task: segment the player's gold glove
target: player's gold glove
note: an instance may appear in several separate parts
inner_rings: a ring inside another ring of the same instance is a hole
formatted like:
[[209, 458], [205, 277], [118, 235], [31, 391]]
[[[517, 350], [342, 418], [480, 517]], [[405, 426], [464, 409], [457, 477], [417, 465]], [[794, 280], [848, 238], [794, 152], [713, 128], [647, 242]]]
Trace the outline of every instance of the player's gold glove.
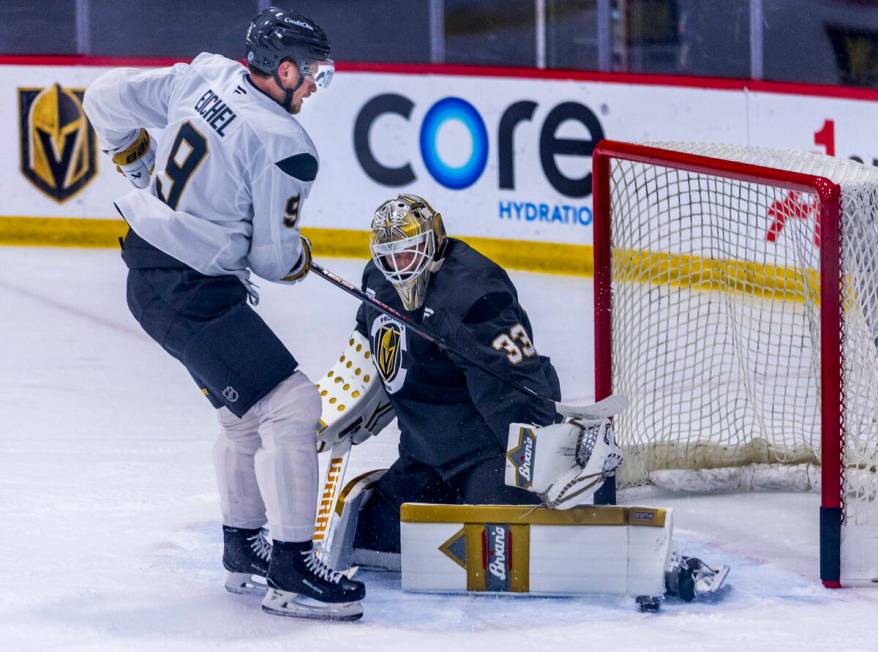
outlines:
[[294, 283], [302, 280], [310, 270], [312, 257], [310, 240], [304, 236], [300, 236], [301, 242], [302, 252], [296, 266], [291, 269], [289, 274], [280, 280]]
[[116, 165], [116, 169], [132, 183], [137, 188], [146, 188], [150, 181], [150, 176], [154, 169], [155, 161], [155, 152], [153, 142], [149, 134], [145, 129], [141, 129], [137, 134], [133, 142], [123, 148], [108, 151], [112, 156], [112, 160]]

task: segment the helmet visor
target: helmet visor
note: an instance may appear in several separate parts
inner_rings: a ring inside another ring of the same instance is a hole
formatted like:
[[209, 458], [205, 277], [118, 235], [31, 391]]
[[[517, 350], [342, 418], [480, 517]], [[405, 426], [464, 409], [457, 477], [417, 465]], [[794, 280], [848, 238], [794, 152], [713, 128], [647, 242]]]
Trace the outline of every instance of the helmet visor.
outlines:
[[334, 75], [335, 67], [334, 60], [328, 58], [321, 60], [308, 62], [302, 66], [302, 73], [304, 78], [312, 82], [319, 88], [328, 88]]

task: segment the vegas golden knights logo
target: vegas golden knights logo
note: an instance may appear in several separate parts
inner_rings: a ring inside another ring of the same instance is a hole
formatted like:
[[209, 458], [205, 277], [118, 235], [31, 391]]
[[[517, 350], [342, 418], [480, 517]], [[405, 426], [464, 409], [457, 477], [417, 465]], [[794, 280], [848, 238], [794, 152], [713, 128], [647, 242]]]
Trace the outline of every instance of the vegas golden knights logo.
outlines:
[[97, 167], [95, 134], [82, 109], [84, 90], [63, 88], [57, 83], [48, 88], [18, 88], [20, 139], [20, 168], [23, 174], [41, 191], [59, 202], [64, 202], [84, 188], [96, 175]]
[[380, 328], [376, 340], [376, 359], [378, 368], [385, 381], [390, 382], [395, 378], [399, 369], [400, 355], [400, 332], [395, 324], [386, 324]]
[[373, 323], [371, 329], [371, 345], [376, 366], [384, 382], [385, 390], [391, 394], [400, 390], [405, 382], [407, 371], [404, 364], [405, 354], [407, 349], [405, 327], [391, 318], [381, 314]]

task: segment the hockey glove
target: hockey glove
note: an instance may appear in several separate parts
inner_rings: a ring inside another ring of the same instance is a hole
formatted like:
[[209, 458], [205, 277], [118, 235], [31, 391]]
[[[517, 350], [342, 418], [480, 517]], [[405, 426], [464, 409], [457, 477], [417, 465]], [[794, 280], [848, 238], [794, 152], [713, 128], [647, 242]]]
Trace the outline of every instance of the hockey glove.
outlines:
[[282, 281], [294, 283], [301, 281], [307, 274], [310, 271], [312, 258], [311, 249], [311, 244], [309, 239], [300, 235], [302, 252], [295, 266], [290, 270], [289, 274], [281, 278]]
[[507, 485], [521, 488], [538, 494], [549, 508], [566, 509], [583, 504], [591, 504], [594, 494], [608, 477], [612, 476], [624, 457], [615, 442], [612, 424], [608, 418], [594, 419], [575, 417], [563, 423], [542, 427], [516, 423], [510, 424], [505, 479]]
[[150, 182], [150, 176], [154, 170], [155, 160], [154, 144], [148, 132], [144, 129], [140, 129], [136, 134], [134, 141], [127, 145], [113, 150], [107, 150], [107, 153], [112, 154], [112, 160], [116, 165], [116, 169], [137, 188], [146, 188]]

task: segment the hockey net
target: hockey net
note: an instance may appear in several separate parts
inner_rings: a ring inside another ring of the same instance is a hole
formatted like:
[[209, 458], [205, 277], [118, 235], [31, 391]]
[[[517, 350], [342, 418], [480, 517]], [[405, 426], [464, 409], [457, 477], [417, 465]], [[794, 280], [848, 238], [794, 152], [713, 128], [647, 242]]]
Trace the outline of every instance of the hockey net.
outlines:
[[878, 169], [815, 154], [702, 144], [664, 144], [651, 147], [605, 142], [595, 154], [596, 357], [598, 398], [611, 392], [626, 394], [632, 406], [616, 419], [617, 436], [626, 456], [616, 482], [623, 487], [651, 482], [675, 489], [703, 490], [756, 489], [822, 489], [821, 573], [828, 586], [837, 581], [838, 548], [843, 546], [841, 578], [845, 584], [878, 581], [878, 285]]

